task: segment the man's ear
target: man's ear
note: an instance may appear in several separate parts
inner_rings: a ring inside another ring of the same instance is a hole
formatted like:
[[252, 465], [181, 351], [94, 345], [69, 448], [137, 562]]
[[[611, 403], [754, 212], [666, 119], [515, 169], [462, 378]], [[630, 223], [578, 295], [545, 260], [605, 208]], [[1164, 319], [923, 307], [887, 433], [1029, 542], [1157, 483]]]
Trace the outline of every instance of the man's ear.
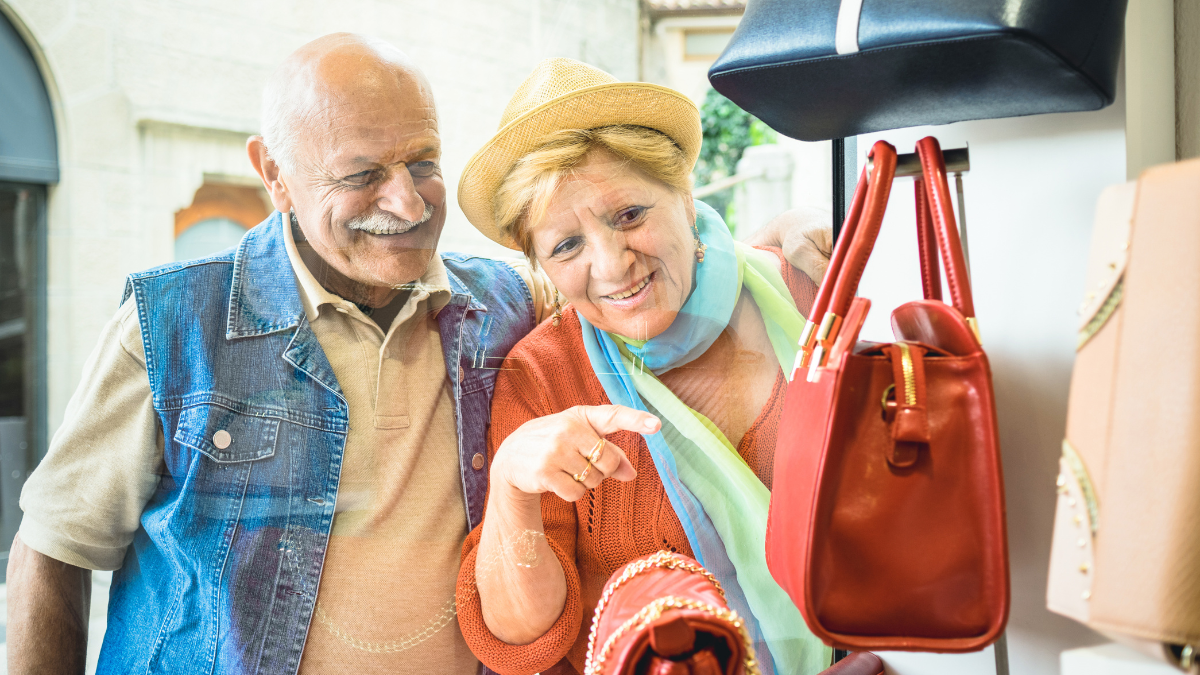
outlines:
[[289, 213], [293, 207], [286, 185], [282, 181], [280, 168], [269, 155], [262, 137], [257, 135], [249, 138], [247, 142], [247, 149], [250, 161], [261, 178], [275, 209], [283, 213]]

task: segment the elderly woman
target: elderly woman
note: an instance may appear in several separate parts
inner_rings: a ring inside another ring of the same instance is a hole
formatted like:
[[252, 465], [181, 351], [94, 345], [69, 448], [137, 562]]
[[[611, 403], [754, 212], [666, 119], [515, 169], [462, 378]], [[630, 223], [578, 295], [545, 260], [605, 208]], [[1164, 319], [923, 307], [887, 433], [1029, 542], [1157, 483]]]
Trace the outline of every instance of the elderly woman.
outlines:
[[523, 252], [543, 269], [569, 303], [514, 347], [497, 376], [490, 432], [490, 487], [484, 520], [466, 542], [458, 592], [459, 621], [468, 644], [484, 664], [502, 674], [583, 671], [592, 614], [608, 577], [631, 560], [665, 548], [695, 557], [720, 579], [732, 608], [747, 618], [765, 672], [809, 675], [829, 665], [830, 652], [809, 633], [797, 609], [768, 573], [763, 551], [777, 425], [799, 335], [815, 286], [774, 253], [737, 244], [715, 211], [691, 198], [689, 178], [702, 139], [697, 109], [687, 98], [667, 88], [624, 82], [568, 58], [540, 64], [507, 106], [500, 133], [471, 160], [460, 182], [459, 201], [471, 222], [492, 239]]

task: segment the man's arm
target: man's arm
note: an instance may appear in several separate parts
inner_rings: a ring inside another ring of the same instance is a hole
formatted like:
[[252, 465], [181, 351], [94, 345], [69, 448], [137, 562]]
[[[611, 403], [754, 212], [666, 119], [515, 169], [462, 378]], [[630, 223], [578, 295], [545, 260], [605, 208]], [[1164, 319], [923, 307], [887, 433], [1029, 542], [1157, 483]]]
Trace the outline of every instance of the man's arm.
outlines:
[[102, 331], [96, 348], [85, 363], [79, 386], [66, 407], [63, 423], [53, 437], [47, 453], [25, 483], [19, 500], [23, 515], [18, 536], [13, 543], [8, 565], [7, 650], [10, 673], [84, 673], [92, 570], [114, 570], [121, 567], [128, 546], [140, 524], [141, 513], [157, 487], [163, 455], [162, 441], [145, 364], [135, 304], [127, 301]]
[[757, 231], [746, 238], [745, 243], [755, 246], [768, 246], [779, 247], [790, 264], [804, 273], [817, 284], [821, 283], [828, 266], [833, 247], [831, 213], [811, 206], [786, 211], [777, 216]]
[[87, 636], [91, 594], [91, 571], [70, 565], [41, 554], [25, 545], [19, 535], [13, 541], [7, 571], [7, 650], [8, 672], [14, 675], [38, 673], [84, 673], [87, 647]]

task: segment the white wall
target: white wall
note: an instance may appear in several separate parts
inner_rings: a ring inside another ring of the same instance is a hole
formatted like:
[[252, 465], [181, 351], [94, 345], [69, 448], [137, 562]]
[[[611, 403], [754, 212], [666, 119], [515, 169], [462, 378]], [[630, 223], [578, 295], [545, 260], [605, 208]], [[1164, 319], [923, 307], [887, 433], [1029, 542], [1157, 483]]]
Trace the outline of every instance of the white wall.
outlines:
[[[1059, 651], [1102, 640], [1078, 624], [1045, 611], [1044, 600], [1055, 493], [1055, 484], [1074, 349], [1077, 305], [1080, 301], [1095, 201], [1103, 187], [1126, 180], [1124, 97], [1104, 111], [970, 122], [859, 136], [858, 149], [865, 154], [877, 139], [886, 139], [901, 152], [912, 152], [916, 140], [934, 134], [945, 148], [970, 146], [972, 170], [964, 177], [975, 305], [985, 346], [993, 371], [1005, 472], [1013, 603], [1008, 632], [1010, 672], [1016, 675], [1049, 675], [1058, 672]], [[891, 341], [890, 310], [920, 296], [912, 180], [897, 178], [882, 231], [859, 291], [874, 303], [862, 339]], [[902, 675], [991, 675], [994, 661], [986, 655], [958, 657], [920, 654], [887, 656], [893, 671]]]

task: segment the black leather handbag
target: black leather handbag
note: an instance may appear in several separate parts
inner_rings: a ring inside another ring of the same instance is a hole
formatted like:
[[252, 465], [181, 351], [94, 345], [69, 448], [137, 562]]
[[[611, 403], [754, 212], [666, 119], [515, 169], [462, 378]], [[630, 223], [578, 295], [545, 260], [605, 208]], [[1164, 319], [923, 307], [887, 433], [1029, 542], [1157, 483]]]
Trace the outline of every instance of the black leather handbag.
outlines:
[[727, 47], [708, 72], [712, 87], [781, 133], [809, 142], [897, 128], [979, 119], [1098, 109], [1113, 103], [1127, 0], [749, 0], [743, 19]]

